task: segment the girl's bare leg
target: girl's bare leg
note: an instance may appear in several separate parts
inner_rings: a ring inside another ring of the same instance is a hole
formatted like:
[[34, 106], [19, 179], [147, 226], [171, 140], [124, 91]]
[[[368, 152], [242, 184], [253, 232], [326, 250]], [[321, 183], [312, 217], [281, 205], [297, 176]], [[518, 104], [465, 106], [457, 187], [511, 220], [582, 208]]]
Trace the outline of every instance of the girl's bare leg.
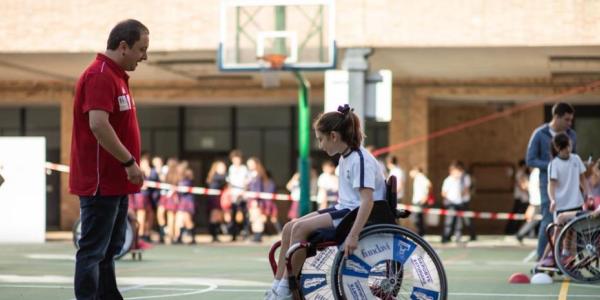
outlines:
[[275, 278], [279, 280], [283, 278], [286, 272], [286, 262], [285, 255], [287, 251], [291, 245], [292, 228], [297, 222], [306, 218], [309, 218], [320, 215], [316, 212], [312, 212], [302, 218], [293, 220], [285, 224], [282, 231], [282, 237], [281, 244], [278, 261], [277, 270]]
[[[323, 228], [333, 227], [333, 222], [331, 216], [328, 214], [321, 214], [308, 218], [304, 218], [295, 223], [292, 229], [292, 233], [291, 244], [294, 244], [303, 241], [307, 239], [309, 235], [318, 229]], [[297, 252], [292, 258], [292, 268], [294, 275], [298, 274], [306, 258], [306, 250], [302, 250]]]
[[172, 240], [176, 236], [175, 212], [169, 211], [167, 211], [167, 238]]
[[153, 227], [155, 217], [154, 212], [152, 208], [148, 208], [146, 211], [146, 220], [144, 225], [145, 227], [145, 233], [148, 237], [149, 236]]
[[145, 209], [140, 209], [136, 210], [136, 218], [139, 224], [138, 232], [138, 236], [142, 237], [143, 235], [144, 237], [146, 230], [145, 232], [146, 217], [146, 213]]

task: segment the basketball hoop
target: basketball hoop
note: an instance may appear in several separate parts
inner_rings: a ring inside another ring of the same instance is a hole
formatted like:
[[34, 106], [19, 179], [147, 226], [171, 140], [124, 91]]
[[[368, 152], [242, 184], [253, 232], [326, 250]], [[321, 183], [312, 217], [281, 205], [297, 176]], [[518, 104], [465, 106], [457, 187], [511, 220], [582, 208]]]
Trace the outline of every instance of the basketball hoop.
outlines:
[[280, 86], [280, 71], [283, 69], [287, 56], [283, 54], [267, 54], [257, 58], [259, 65], [263, 67], [261, 71], [262, 83], [263, 88], [276, 88]]
[[279, 70], [283, 69], [287, 56], [283, 54], [267, 54], [265, 55], [257, 58], [261, 63], [264, 67], [269, 68], [275, 70]]

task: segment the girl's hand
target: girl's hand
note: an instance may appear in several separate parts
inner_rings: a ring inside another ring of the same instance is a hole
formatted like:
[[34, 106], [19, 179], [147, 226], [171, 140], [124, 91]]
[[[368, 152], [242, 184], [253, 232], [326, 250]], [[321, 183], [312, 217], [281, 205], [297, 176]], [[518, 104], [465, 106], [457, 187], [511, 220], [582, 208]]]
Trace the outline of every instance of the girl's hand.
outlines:
[[550, 209], [549, 207], [550, 212], [554, 212], [555, 211], [555, 207], [556, 205], [555, 201], [552, 201], [551, 199], [550, 204]]
[[353, 251], [357, 248], [358, 244], [358, 236], [352, 235], [348, 235], [345, 241], [344, 252], [345, 258], [346, 258], [353, 253]]

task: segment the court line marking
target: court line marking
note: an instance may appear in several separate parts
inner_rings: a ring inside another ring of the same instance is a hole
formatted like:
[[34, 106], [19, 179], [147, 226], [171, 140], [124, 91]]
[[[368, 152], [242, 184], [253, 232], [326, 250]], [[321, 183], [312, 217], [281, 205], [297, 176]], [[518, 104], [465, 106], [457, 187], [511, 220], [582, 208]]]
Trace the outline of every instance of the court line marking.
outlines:
[[[263, 293], [264, 289], [221, 289], [217, 286], [215, 289], [209, 290], [211, 287], [202, 290], [187, 288], [165, 288], [145, 287], [139, 289], [141, 290], [158, 290], [185, 291], [187, 295], [212, 292], [235, 293]], [[449, 295], [454, 296], [480, 297], [484, 296], [491, 297], [518, 298], [534, 298], [551, 297], [558, 296], [555, 294], [513, 294], [481, 293], [457, 292], [450, 292]], [[0, 284], [0, 288], [8, 288], [12, 287], [17, 288], [36, 288], [57, 289], [72, 288], [72, 286], [67, 286], [35, 285], [14, 285]], [[568, 298], [598, 298], [598, 294], [570, 294]], [[152, 299], [148, 297], [156, 298], [167, 297], [170, 295], [158, 295], [156, 296], [150, 296], [127, 298], [125, 299]]]
[[525, 257], [522, 262], [524, 263], [529, 262], [533, 259], [536, 254], [537, 256], [537, 252], [538, 251], [534, 250], [532, 251], [528, 254], [529, 255]]
[[572, 283], [569, 285], [574, 286], [589, 288], [592, 288], [596, 289], [600, 288], [597, 284], [587, 283], [589, 284], [583, 283]]
[[[548, 299], [548, 297], [555, 297], [555, 294], [507, 294], [485, 293], [449, 293], [450, 296], [456, 296], [479, 297], [491, 297], [502, 298], [500, 297], [508, 298], [512, 298], [514, 297], [518, 299], [525, 298], [543, 298]], [[575, 295], [569, 295], [569, 299], [576, 298], [598, 298], [597, 294], [590, 295], [582, 294]]]
[[148, 299], [167, 298], [194, 295], [206, 293], [210, 292], [217, 289], [219, 287], [218, 286], [214, 284], [210, 284], [207, 288], [194, 291], [187, 292], [175, 294], [158, 295], [154, 296], [149, 296], [131, 297], [127, 297], [123, 299]]
[[[217, 285], [246, 287], [250, 286], [257, 287], [269, 287], [271, 284], [267, 282], [245, 280], [241, 280], [218, 278], [196, 277], [124, 277], [122, 276], [117, 278], [117, 282], [121, 285], [192, 285], [200, 285], [204, 286], [209, 285]], [[4, 274], [0, 274], [0, 283], [37, 283], [41, 284], [45, 283], [64, 284], [73, 282], [73, 276], [49, 275], [34, 276], [26, 275]]]
[[[51, 289], [72, 289], [74, 286], [54, 285], [28, 285], [6, 284], [0, 284], [0, 288], [28, 288]], [[144, 290], [170, 291], [195, 291], [199, 289], [195, 288], [191, 288], [171, 287], [150, 287], [146, 286], [144, 287], [138, 287], [135, 289]], [[258, 290], [244, 290], [240, 289], [240, 291], [260, 291]], [[126, 288], [120, 288], [120, 292], [121, 291], [129, 290]]]
[[29, 259], [46, 260], [62, 260], [75, 261], [75, 256], [73, 255], [59, 254], [43, 254], [36, 253], [32, 254], [28, 254], [24, 255], [25, 257]]
[[566, 300], [567, 298], [569, 287], [569, 279], [567, 278], [562, 282], [558, 298], [560, 300]]
[[132, 291], [135, 290], [140, 289], [146, 286], [141, 284], [140, 285], [128, 286], [118, 289], [122, 292]]

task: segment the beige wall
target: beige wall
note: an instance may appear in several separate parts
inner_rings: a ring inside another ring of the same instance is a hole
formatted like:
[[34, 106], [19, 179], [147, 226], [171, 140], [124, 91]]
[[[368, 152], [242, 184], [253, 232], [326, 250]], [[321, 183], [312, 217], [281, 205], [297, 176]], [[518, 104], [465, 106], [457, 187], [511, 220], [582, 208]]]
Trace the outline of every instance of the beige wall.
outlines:
[[[540, 0], [496, 1], [492, 0], [466, 1], [457, 0], [447, 1], [428, 0], [422, 1], [400, 0], [337, 0], [336, 28], [339, 47], [368, 46], [372, 47], [503, 46], [596, 45], [600, 43], [600, 1]], [[117, 21], [128, 18], [137, 18], [150, 27], [152, 38], [151, 51], [192, 50], [215, 50], [218, 44], [219, 0], [184, 0], [164, 1], [160, 0], [106, 1], [74, 0], [4, 0], [0, 5], [0, 52], [93, 52], [102, 50], [105, 46], [103, 39]]]

